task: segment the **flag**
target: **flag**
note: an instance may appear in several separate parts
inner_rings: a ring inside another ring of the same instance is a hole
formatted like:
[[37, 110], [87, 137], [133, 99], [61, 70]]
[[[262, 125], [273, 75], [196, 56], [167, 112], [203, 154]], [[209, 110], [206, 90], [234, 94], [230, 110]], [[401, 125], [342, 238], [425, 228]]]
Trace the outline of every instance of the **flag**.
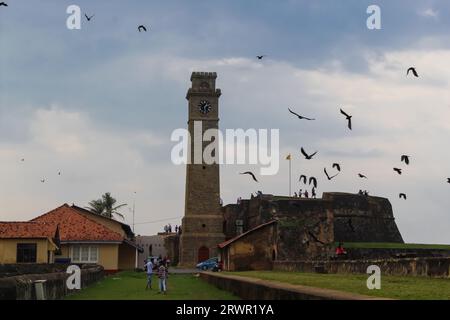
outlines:
[[286, 158], [286, 160], [291, 160], [291, 154], [289, 154]]

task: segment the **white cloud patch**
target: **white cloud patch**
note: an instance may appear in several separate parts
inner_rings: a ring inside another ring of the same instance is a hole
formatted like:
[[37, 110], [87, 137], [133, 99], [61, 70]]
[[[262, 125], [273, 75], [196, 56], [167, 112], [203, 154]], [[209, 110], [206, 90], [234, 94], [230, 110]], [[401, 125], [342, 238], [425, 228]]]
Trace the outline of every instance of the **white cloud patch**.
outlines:
[[439, 16], [439, 11], [432, 8], [427, 8], [419, 12], [419, 15], [424, 16], [422, 17], [437, 19]]
[[[135, 191], [143, 201], [136, 206], [141, 209], [144, 204], [147, 208], [151, 207], [151, 201], [163, 196], [169, 187], [175, 189], [169, 181], [163, 188], [155, 181], [165, 181], [167, 170], [159, 164], [150, 164], [145, 158], [145, 153], [162, 145], [165, 139], [150, 131], [144, 132], [123, 131], [103, 128], [86, 114], [64, 110], [60, 105], [47, 108], [38, 108], [30, 116], [31, 120], [23, 122], [29, 123], [30, 139], [26, 143], [11, 145], [0, 145], [0, 161], [4, 164], [0, 169], [0, 175], [2, 180], [0, 198], [4, 205], [0, 220], [18, 220], [29, 219], [66, 202], [70, 203], [74, 202], [82, 206], [92, 199], [99, 197], [102, 193], [110, 191], [122, 202], [126, 202], [131, 205], [131, 198]], [[148, 219], [149, 211], [141, 210], [142, 215], [136, 215], [139, 220]], [[130, 224], [131, 215], [125, 208], [125, 213]], [[45, 183], [40, 182], [45, 178]]]

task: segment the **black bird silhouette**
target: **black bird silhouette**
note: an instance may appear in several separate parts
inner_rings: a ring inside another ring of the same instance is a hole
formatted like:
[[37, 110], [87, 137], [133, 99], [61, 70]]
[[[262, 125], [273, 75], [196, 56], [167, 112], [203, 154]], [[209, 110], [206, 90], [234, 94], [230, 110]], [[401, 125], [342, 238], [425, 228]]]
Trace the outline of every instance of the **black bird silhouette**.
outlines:
[[327, 172], [326, 168], [324, 168], [324, 172], [328, 180], [331, 180], [339, 174], [337, 174], [335, 175], [330, 177], [328, 173]]
[[303, 119], [313, 121], [311, 120], [316, 120], [314, 119], [302, 116], [296, 113], [289, 108], [288, 107], [289, 112], [295, 115], [301, 120]]
[[313, 156], [317, 154], [317, 151], [310, 155], [309, 156], [303, 148], [302, 146], [301, 148], [301, 152], [305, 157], [307, 160], [311, 160], [313, 157]]
[[334, 168], [338, 171], [340, 172], [341, 170], [340, 164], [336, 163], [335, 163], [331, 166]]
[[8, 4], [4, 2], [0, 2], [0, 6], [3, 6], [7, 7], [8, 5]]
[[58, 175], [61, 175], [61, 172], [58, 172]]
[[395, 170], [400, 176], [402, 173], [402, 169], [398, 168], [393, 168], [394, 172]]
[[45, 183], [45, 179], [41, 179], [43, 180], [40, 180], [41, 183]]
[[265, 56], [266, 55], [259, 55], [255, 57], [259, 60], [262, 60]]
[[413, 67], [409, 67], [411, 68], [408, 68], [407, 73], [407, 77], [411, 71], [415, 77], [419, 77], [419, 76], [415, 68]]
[[245, 175], [246, 174], [251, 176], [255, 182], [259, 182], [258, 181], [253, 173], [249, 171], [245, 172], [239, 174]]
[[400, 200], [402, 197], [405, 201], [407, 198], [406, 194], [402, 193], [400, 193], [399, 196]]
[[309, 185], [311, 185], [311, 182], [313, 184], [314, 188], [317, 188], [317, 179], [314, 177], [310, 177], [309, 180]]
[[364, 175], [360, 173], [357, 175], [361, 178], [369, 179], [367, 177], [367, 176]]
[[409, 165], [410, 161], [410, 156], [406, 155], [402, 155], [401, 158], [401, 162], [405, 162], [406, 165]]
[[138, 26], [138, 30], [139, 32], [143, 31], [147, 32], [147, 28], [143, 25], [139, 25], [141, 26]]
[[307, 182], [307, 177], [305, 175], [301, 175], [299, 179], [299, 181], [300, 183], [303, 179], [303, 183], [306, 184]]
[[343, 114], [346, 118], [346, 119], [348, 122], [348, 127], [351, 131], [352, 129], [352, 124], [351, 120], [352, 116], [350, 115], [349, 115], [341, 109], [340, 110], [341, 114]]
[[447, 178], [447, 183], [449, 183], [450, 185], [450, 178]]
[[88, 22], [89, 21], [96, 15], [92, 15], [90, 18], [86, 13], [85, 16]]

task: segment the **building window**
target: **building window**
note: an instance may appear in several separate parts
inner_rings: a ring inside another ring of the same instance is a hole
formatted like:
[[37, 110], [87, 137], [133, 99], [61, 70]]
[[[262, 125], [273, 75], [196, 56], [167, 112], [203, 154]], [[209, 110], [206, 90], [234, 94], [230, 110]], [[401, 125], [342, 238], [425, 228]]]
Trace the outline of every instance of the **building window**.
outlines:
[[72, 262], [77, 263], [97, 263], [98, 261], [98, 247], [96, 246], [86, 246], [76, 245], [71, 247], [71, 258]]
[[37, 244], [33, 243], [31, 244], [24, 243], [20, 244], [17, 244], [17, 255], [16, 259], [17, 263], [36, 263], [37, 261]]
[[235, 221], [236, 229], [236, 234], [239, 235], [243, 233], [243, 220], [237, 220]]
[[209, 89], [210, 87], [208, 83], [206, 82], [202, 82], [200, 85], [200, 89], [205, 90]]

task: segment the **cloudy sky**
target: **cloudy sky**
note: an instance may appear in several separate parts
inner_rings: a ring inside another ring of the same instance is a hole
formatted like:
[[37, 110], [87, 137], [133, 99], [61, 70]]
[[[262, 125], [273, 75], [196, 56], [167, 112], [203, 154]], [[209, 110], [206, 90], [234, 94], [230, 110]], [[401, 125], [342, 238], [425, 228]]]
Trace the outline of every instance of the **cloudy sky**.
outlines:
[[[369, 190], [372, 195], [387, 197], [391, 200], [397, 222], [405, 241], [420, 243], [450, 243], [450, 185], [445, 182], [450, 175], [450, 18], [450, 2], [442, 0], [386, 0], [310, 1], [303, 0], [271, 1], [200, 0], [196, 1], [125, 1], [44, 0], [36, 1], [8, 0], [9, 6], [0, 8], [0, 181], [1, 221], [30, 219], [64, 203], [85, 205], [105, 192], [111, 192], [121, 203], [136, 204], [136, 233], [153, 235], [166, 223], [179, 224], [184, 211], [185, 167], [173, 165], [170, 159], [172, 130], [186, 127], [187, 105], [185, 98], [192, 70], [218, 72], [217, 85], [223, 90], [220, 105], [220, 128], [280, 129], [280, 170], [277, 175], [261, 177], [258, 186], [237, 173], [244, 169], [258, 169], [251, 166], [221, 166], [221, 194], [225, 203], [235, 202], [237, 197], [246, 197], [257, 190], [279, 195], [288, 194], [288, 165], [284, 155], [292, 152], [295, 177], [302, 174], [319, 176], [319, 192]], [[96, 16], [89, 22], [83, 19], [81, 30], [68, 30], [66, 8], [73, 3], [79, 5], [84, 13]], [[382, 30], [368, 30], [366, 9], [371, 3], [381, 6]], [[334, 162], [342, 163], [343, 173], [331, 182], [325, 181], [321, 170]], [[288, 114], [287, 107], [318, 120], [314, 122], [300, 122]], [[353, 116], [354, 130], [350, 133], [339, 111], [340, 106]], [[319, 153], [313, 162], [300, 159], [300, 146]], [[406, 68], [417, 67], [420, 79], [406, 78]], [[407, 167], [399, 162], [401, 153], [411, 155], [411, 166]], [[398, 176], [392, 170], [393, 166], [405, 168], [404, 175]], [[139, 24], [148, 25], [148, 33], [137, 33]], [[125, 207], [126, 222], [132, 224], [132, 213]], [[361, 171], [370, 179], [363, 182], [355, 176]], [[397, 199], [400, 191], [408, 194], [408, 201]], [[254, 57], [258, 54], [268, 55], [261, 62]], [[302, 187], [295, 181], [294, 189]]]

